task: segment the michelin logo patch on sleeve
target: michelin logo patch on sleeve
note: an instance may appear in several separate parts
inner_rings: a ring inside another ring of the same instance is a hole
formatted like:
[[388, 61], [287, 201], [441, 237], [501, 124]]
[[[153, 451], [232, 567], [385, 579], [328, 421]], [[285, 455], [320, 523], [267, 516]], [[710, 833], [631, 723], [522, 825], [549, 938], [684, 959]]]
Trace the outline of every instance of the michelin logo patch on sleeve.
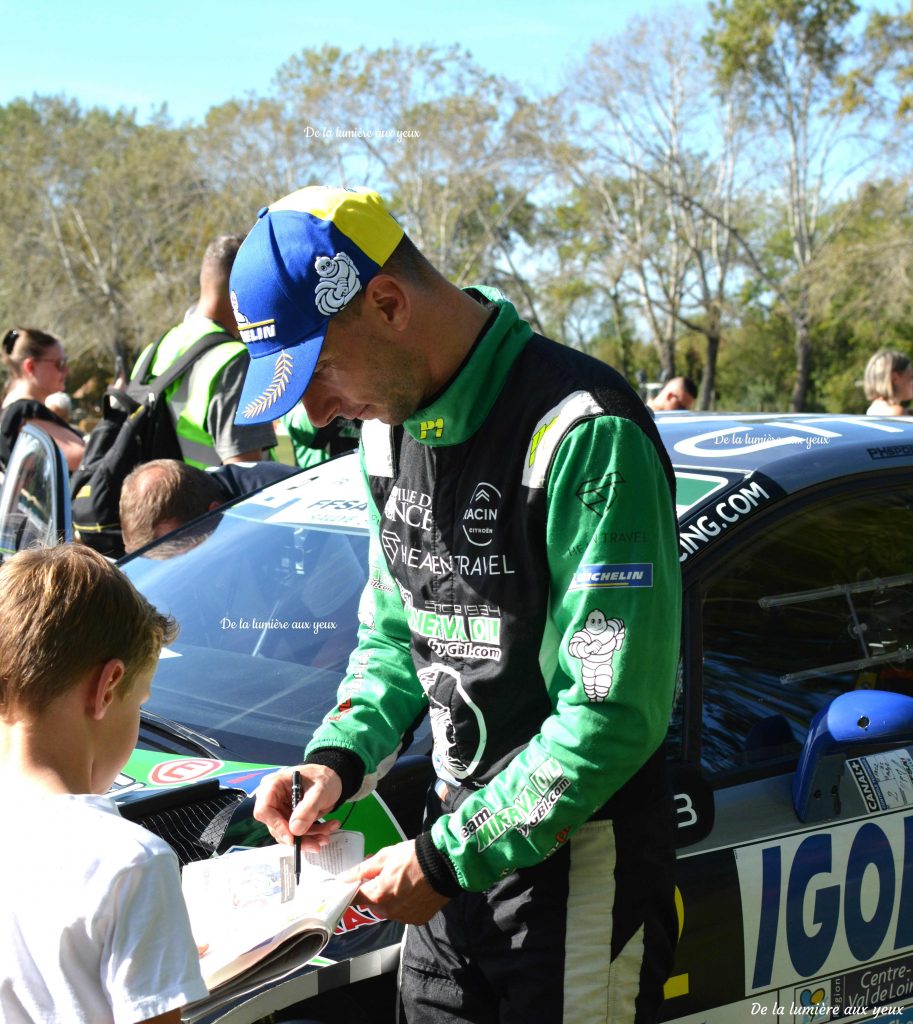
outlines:
[[581, 565], [575, 573], [570, 587], [570, 591], [613, 588], [653, 587], [653, 563], [625, 563], [623, 564], [601, 564]]

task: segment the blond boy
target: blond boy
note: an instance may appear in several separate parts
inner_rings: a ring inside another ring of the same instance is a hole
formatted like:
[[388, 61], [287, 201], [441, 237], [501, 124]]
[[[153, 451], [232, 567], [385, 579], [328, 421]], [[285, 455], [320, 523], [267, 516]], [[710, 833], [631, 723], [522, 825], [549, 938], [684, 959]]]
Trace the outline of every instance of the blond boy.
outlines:
[[7, 1024], [41, 1021], [179, 1024], [181, 1006], [206, 995], [181, 893], [177, 859], [170, 847], [150, 832], [121, 818], [113, 801], [104, 796], [136, 744], [141, 704], [147, 699], [159, 652], [177, 634], [174, 621], [159, 614], [109, 561], [81, 544], [21, 552], [0, 569], [0, 811], [8, 827], [0, 849], [0, 964], [0, 1018]]

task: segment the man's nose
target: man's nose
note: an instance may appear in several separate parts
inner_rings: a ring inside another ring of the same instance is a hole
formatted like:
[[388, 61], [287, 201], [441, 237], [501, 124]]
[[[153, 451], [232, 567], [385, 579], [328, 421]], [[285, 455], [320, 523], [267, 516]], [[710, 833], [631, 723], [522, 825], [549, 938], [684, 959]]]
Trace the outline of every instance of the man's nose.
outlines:
[[328, 425], [338, 414], [339, 402], [317, 383], [312, 381], [302, 397], [302, 401], [308, 417], [312, 425], [319, 428]]

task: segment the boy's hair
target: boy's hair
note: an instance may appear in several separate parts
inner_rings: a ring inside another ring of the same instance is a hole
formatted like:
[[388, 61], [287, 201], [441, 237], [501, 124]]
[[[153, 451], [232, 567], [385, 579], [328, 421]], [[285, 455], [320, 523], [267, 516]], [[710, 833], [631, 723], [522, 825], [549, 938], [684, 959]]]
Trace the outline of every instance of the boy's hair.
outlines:
[[88, 671], [114, 657], [124, 661], [125, 673], [119, 693], [127, 694], [137, 674], [153, 664], [163, 645], [171, 642], [177, 634], [175, 619], [160, 614], [134, 587], [130, 580], [101, 554], [81, 544], [66, 544], [55, 547], [31, 549], [17, 554], [0, 567], [0, 715], [9, 716], [11, 712], [39, 715], [54, 699], [77, 683]]

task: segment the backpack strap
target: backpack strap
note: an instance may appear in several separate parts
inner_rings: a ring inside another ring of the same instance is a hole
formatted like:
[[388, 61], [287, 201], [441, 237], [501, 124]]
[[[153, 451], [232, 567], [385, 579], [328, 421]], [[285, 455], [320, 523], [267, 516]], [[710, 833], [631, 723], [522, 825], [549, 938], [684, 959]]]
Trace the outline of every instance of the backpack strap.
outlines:
[[220, 344], [237, 340], [224, 331], [215, 331], [202, 336], [179, 358], [164, 371], [147, 382], [144, 379], [154, 356], [165, 335], [150, 347], [142, 361], [142, 365], [135, 370], [135, 380], [131, 382], [130, 389], [134, 394], [139, 391], [155, 400], [172, 384], [181, 377], [194, 362], [206, 352]]

